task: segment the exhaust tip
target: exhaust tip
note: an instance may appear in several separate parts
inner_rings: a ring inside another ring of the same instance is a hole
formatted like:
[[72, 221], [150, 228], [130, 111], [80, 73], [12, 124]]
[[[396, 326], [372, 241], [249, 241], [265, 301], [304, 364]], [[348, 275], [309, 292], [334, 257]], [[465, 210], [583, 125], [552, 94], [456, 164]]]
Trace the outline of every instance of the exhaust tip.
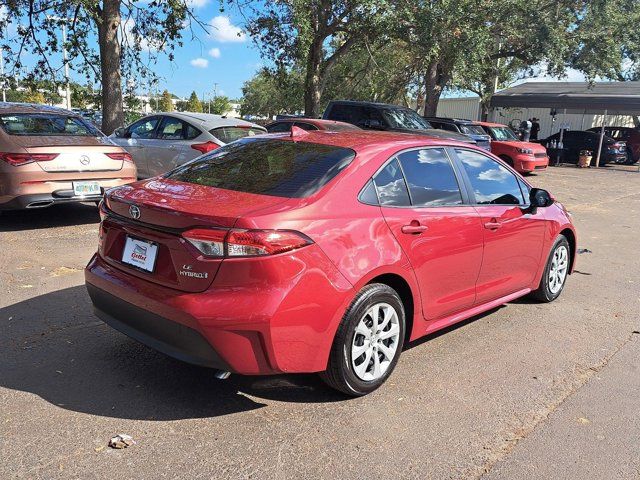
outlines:
[[231, 374], [231, 372], [227, 371], [218, 370], [214, 373], [214, 377], [220, 380], [224, 380], [228, 378]]

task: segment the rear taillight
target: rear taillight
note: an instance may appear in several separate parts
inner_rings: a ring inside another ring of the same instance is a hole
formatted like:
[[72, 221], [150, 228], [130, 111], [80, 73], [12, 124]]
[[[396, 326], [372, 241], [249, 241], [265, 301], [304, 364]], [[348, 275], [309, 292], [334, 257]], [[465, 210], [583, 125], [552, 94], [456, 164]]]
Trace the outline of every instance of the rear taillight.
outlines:
[[240, 257], [273, 255], [294, 250], [313, 243], [311, 239], [299, 232], [283, 230], [249, 230], [233, 229], [229, 230], [217, 229], [194, 229], [183, 233], [183, 237], [203, 254], [208, 257]]
[[49, 154], [45, 153], [0, 153], [0, 159], [14, 166], [20, 166], [35, 162], [39, 162], [50, 161], [56, 158], [58, 155], [57, 153], [53, 153]]
[[114, 152], [110, 153], [105, 153], [106, 156], [110, 158], [115, 160], [119, 160], [133, 163], [133, 160], [130, 154], [126, 152]]
[[192, 143], [191, 148], [199, 151], [204, 154], [216, 149], [220, 147], [221, 146], [212, 141], [208, 141], [204, 143], [199, 143], [193, 144]]

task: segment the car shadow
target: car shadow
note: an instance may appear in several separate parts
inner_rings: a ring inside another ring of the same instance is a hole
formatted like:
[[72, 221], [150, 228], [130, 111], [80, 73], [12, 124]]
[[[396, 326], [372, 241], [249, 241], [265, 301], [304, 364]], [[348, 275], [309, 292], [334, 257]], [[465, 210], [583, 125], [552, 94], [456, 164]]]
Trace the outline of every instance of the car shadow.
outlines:
[[88, 414], [130, 419], [167, 420], [213, 417], [261, 408], [266, 405], [265, 400], [312, 403], [341, 401], [347, 398], [326, 387], [317, 375], [283, 375], [263, 377], [232, 375], [226, 380], [216, 380], [212, 370], [176, 361], [138, 343], [105, 325], [92, 314], [90, 301], [84, 286], [76, 286], [29, 299], [0, 309], [0, 349], [3, 353], [3, 360], [0, 364], [0, 386], [34, 394], [59, 407]]
[[99, 223], [100, 219], [97, 207], [93, 204], [74, 203], [70, 204], [55, 205], [47, 208], [29, 209], [0, 212], [0, 232], [19, 231], [50, 228]]

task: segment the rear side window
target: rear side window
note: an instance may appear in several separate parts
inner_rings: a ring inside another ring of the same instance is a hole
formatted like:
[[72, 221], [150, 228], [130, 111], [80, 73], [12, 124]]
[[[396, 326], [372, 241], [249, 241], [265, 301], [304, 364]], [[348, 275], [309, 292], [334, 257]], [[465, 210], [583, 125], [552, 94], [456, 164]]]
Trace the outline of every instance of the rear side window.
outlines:
[[295, 126], [307, 131], [319, 130], [313, 125], [308, 123], [302, 122], [295, 122]]
[[227, 127], [220, 127], [210, 130], [210, 133], [226, 144], [242, 138], [266, 133], [265, 130], [252, 127], [242, 127], [231, 126]]
[[410, 206], [411, 204], [406, 184], [399, 164], [397, 159], [393, 159], [375, 176], [374, 181], [380, 205], [393, 206]]
[[524, 199], [516, 176], [496, 161], [484, 155], [474, 151], [460, 149], [456, 149], [456, 153], [460, 160], [466, 172], [472, 187], [475, 198], [476, 204], [516, 205], [525, 204]]
[[356, 154], [352, 149], [304, 142], [296, 142], [262, 138], [245, 138], [207, 154], [168, 173], [167, 178], [184, 182], [249, 193], [292, 198], [301, 198], [313, 195], [349, 165]]
[[103, 136], [100, 132], [86, 121], [79, 117], [61, 115], [44, 113], [30, 113], [28, 114], [10, 114], [0, 115], [0, 124], [5, 132], [12, 135], [45, 136]]
[[291, 122], [279, 122], [268, 125], [266, 128], [268, 133], [282, 133], [289, 132], [291, 128], [292, 124]]
[[171, 117], [164, 117], [160, 126], [157, 138], [164, 140], [182, 140], [184, 133], [183, 122], [179, 119]]
[[202, 132], [198, 129], [187, 123], [184, 124], [184, 125], [186, 129], [186, 135], [185, 139], [190, 140], [197, 138]]
[[462, 204], [462, 198], [459, 186], [451, 163], [444, 149], [434, 148], [408, 151], [398, 155], [409, 189], [413, 206], [424, 206], [457, 205]]

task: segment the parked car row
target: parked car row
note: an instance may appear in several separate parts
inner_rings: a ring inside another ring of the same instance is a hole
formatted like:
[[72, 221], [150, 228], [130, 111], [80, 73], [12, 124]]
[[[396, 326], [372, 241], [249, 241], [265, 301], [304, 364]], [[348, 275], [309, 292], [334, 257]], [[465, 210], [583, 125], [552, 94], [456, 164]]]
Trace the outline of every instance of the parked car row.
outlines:
[[[570, 130], [565, 130], [562, 134], [559, 132], [540, 142], [548, 149], [555, 148], [552, 146], [562, 143], [561, 160], [566, 163], [573, 163], [577, 165], [581, 151], [587, 151], [592, 152], [594, 160], [597, 156], [597, 153], [600, 142], [600, 128], [596, 131], [593, 129], [588, 131]], [[629, 160], [626, 143], [622, 141], [617, 140], [605, 135], [603, 139], [600, 158], [600, 166], [612, 163], [634, 163]]]

